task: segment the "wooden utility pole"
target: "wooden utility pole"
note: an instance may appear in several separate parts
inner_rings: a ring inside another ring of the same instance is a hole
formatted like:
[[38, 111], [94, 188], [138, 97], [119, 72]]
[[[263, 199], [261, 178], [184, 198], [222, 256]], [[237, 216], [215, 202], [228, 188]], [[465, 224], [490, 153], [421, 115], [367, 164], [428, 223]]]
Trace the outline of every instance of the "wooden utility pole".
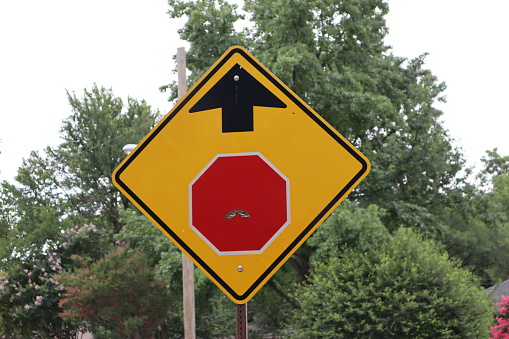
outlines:
[[[196, 339], [195, 322], [195, 311], [194, 288], [194, 265], [190, 259], [182, 251], [182, 262], [183, 284], [183, 300], [184, 322], [184, 331], [185, 339]], [[186, 62], [186, 56], [184, 47], [177, 48], [177, 63], [178, 85], [178, 99], [180, 100], [184, 96], [187, 91]]]

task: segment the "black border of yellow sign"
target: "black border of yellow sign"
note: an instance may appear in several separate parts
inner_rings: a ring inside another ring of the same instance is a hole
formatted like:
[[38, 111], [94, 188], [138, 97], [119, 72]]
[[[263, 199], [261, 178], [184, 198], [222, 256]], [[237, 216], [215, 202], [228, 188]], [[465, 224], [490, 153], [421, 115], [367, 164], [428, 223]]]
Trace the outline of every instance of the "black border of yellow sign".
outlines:
[[[126, 193], [130, 199], [135, 201], [168, 235], [175, 242], [203, 269], [239, 303], [249, 299], [260, 286], [289, 255], [295, 251], [303, 239], [307, 238], [318, 223], [323, 220], [346, 195], [368, 172], [370, 168], [369, 161], [350, 144], [287, 87], [271, 73], [249, 53], [243, 47], [235, 46], [227, 51], [198, 82], [177, 104], [174, 108], [147, 136], [116, 170], [113, 175], [114, 184]], [[284, 94], [331, 137], [355, 158], [361, 165], [361, 170], [355, 175], [302, 231], [277, 258], [242, 295], [238, 294], [198, 255], [148, 206], [137, 196], [121, 178], [122, 174], [126, 169], [150, 143], [172, 120], [188, 102], [223, 66], [229, 59], [238, 53], [247, 61], [271, 83]]]

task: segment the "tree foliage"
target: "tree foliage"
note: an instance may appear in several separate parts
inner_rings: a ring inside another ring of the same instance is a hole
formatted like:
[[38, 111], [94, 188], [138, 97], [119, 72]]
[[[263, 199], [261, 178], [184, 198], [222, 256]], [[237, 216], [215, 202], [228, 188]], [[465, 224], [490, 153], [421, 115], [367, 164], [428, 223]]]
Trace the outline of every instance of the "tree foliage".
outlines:
[[174, 314], [179, 310], [174, 304], [172, 298], [167, 295], [165, 285], [155, 279], [154, 269], [150, 267], [148, 258], [142, 252], [128, 255], [125, 246], [113, 250], [103, 258], [76, 272], [69, 274], [61, 274], [56, 278], [65, 285], [66, 293], [60, 304], [63, 310], [59, 315], [65, 320], [82, 325], [102, 326], [110, 330], [120, 338], [153, 338], [168, 318], [175, 318], [175, 327], [179, 333], [181, 326], [178, 315]]
[[495, 149], [486, 151], [486, 156], [481, 159], [485, 166], [484, 173], [490, 175], [498, 175], [505, 174], [509, 173], [509, 156], [502, 156], [498, 153], [498, 149], [496, 147]]
[[[170, 17], [186, 16], [188, 20], [181, 32], [181, 38], [190, 42], [188, 57], [192, 84], [229, 47], [237, 42], [245, 45], [256, 57], [367, 156], [372, 164], [372, 172], [352, 196], [364, 205], [375, 204], [385, 209], [384, 222], [392, 231], [404, 223], [430, 233], [436, 233], [438, 221], [436, 214], [446, 200], [445, 193], [455, 183], [454, 178], [463, 165], [462, 154], [453, 147], [451, 138], [441, 124], [441, 112], [433, 106], [436, 101], [444, 100], [445, 84], [439, 82], [432, 72], [424, 68], [425, 54], [409, 61], [392, 55], [383, 40], [387, 32], [384, 16], [388, 13], [388, 4], [381, 0], [334, 1], [268, 0], [255, 1], [247, 0], [243, 9], [245, 14], [239, 14], [236, 6], [220, 1], [205, 0], [191, 1], [170, 0]], [[242, 30], [234, 29], [244, 17], [250, 20], [251, 26]]]
[[394, 238], [381, 248], [362, 253], [354, 251], [347, 251], [340, 257], [317, 266], [310, 284], [303, 287], [297, 298], [302, 308], [294, 313], [292, 325], [296, 330], [292, 337], [299, 338], [464, 338], [481, 338], [486, 337], [491, 319], [491, 309], [483, 291], [478, 287], [475, 277], [466, 270], [458, 268], [448, 260], [448, 256], [434, 242], [424, 239], [408, 229], [400, 229], [395, 233]]
[[3, 182], [0, 187], [0, 211], [0, 253], [2, 258], [8, 258], [16, 252], [20, 253], [31, 250], [36, 251], [41, 249], [49, 239], [53, 239], [60, 230], [70, 226], [70, 224], [62, 220], [67, 210], [63, 192], [56, 189], [54, 185], [56, 176], [55, 170], [46, 159], [37, 152], [31, 152], [29, 159], [24, 159], [16, 177], [17, 184]]
[[127, 109], [123, 112], [124, 106], [122, 100], [114, 96], [113, 91], [94, 85], [91, 90], [85, 89], [82, 98], [77, 97], [75, 93], [67, 93], [72, 113], [63, 123], [61, 130], [61, 136], [63, 143], [57, 148], [49, 152], [56, 162], [62, 165], [60, 173], [61, 177], [61, 185], [73, 194], [69, 196], [70, 203], [82, 216], [99, 224], [110, 225], [117, 232], [122, 228], [118, 220], [119, 200], [126, 206], [127, 202], [111, 184], [111, 174], [124, 157], [122, 147], [129, 143], [137, 143], [154, 126], [157, 115], [146, 102], [128, 98]]
[[443, 242], [451, 255], [459, 259], [463, 265], [485, 279], [484, 284], [488, 288], [498, 279], [506, 280], [509, 276], [509, 239], [507, 235], [509, 231], [509, 179], [508, 172], [503, 168], [509, 168], [507, 163], [509, 158], [500, 156], [495, 150], [486, 152], [489, 156], [483, 159], [485, 167], [478, 176], [477, 186], [470, 184], [466, 184], [452, 192], [448, 195], [449, 203], [442, 213], [442, 223], [446, 226], [443, 235]]
[[368, 206], [367, 208], [361, 208], [356, 203], [346, 200], [338, 207], [307, 241], [307, 245], [315, 249], [312, 255], [312, 262], [328, 262], [330, 259], [340, 257], [343, 251], [347, 248], [360, 253], [364, 253], [385, 243], [390, 237], [389, 232], [382, 222], [383, 212], [375, 205]]
[[127, 205], [127, 200], [122, 198], [111, 182], [111, 173], [124, 156], [122, 148], [125, 144], [136, 142], [142, 138], [155, 123], [157, 116], [144, 101], [140, 102], [130, 98], [126, 109], [120, 99], [110, 90], [94, 85], [90, 91], [85, 88], [83, 98], [78, 98], [75, 93], [67, 93], [72, 113], [63, 123], [61, 133], [63, 143], [56, 147], [47, 147], [43, 153], [32, 152], [19, 169], [14, 183], [2, 182], [0, 190], [1, 208], [0, 222], [1, 230], [2, 257], [7, 258], [15, 251], [22, 252], [35, 246], [40, 249], [50, 240], [55, 238], [59, 232], [74, 225], [93, 222], [116, 233], [121, 229], [118, 212], [120, 204]]

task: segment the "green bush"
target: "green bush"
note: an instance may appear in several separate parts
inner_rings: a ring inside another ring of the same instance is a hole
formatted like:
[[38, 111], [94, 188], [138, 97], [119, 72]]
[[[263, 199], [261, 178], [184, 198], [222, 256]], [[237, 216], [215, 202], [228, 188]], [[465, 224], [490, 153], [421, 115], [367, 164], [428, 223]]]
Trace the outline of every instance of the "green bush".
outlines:
[[324, 262], [329, 260], [334, 257], [339, 257], [345, 248], [355, 249], [355, 251], [364, 252], [370, 249], [386, 242], [390, 237], [390, 233], [381, 221], [385, 211], [380, 210], [376, 205], [370, 205], [365, 208], [361, 207], [356, 203], [349, 200], [344, 200], [333, 212], [307, 241], [306, 244], [314, 249], [310, 260], [316, 262]]
[[344, 252], [342, 256], [315, 268], [309, 285], [303, 287], [297, 298], [302, 308], [294, 312], [291, 325], [294, 329], [293, 338], [462, 338], [486, 338], [489, 333], [492, 311], [475, 277], [468, 271], [458, 268], [434, 242], [422, 238], [409, 229], [400, 229], [389, 242], [379, 249], [360, 253], [349, 250]]

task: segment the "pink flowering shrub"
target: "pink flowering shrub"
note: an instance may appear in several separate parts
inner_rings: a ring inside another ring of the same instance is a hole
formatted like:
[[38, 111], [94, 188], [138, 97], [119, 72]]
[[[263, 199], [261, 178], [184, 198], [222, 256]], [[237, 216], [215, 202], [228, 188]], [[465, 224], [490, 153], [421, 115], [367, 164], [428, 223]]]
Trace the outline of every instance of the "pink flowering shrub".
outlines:
[[509, 296], [500, 296], [500, 302], [493, 304], [499, 306], [498, 312], [499, 310], [499, 316], [496, 320], [498, 325], [491, 327], [491, 333], [492, 337], [489, 339], [509, 339]]
[[65, 269], [73, 271], [81, 268], [87, 262], [94, 262], [103, 256], [112, 246], [111, 237], [93, 224], [80, 226], [76, 226], [62, 232], [59, 238], [47, 243], [45, 251], [40, 250], [28, 251], [22, 255], [12, 256], [0, 273], [0, 338], [4, 335], [16, 335], [20, 337], [50, 337], [54, 338], [71, 337], [80, 328], [64, 320], [57, 315], [63, 310], [58, 304], [66, 292], [64, 287], [56, 276]]

